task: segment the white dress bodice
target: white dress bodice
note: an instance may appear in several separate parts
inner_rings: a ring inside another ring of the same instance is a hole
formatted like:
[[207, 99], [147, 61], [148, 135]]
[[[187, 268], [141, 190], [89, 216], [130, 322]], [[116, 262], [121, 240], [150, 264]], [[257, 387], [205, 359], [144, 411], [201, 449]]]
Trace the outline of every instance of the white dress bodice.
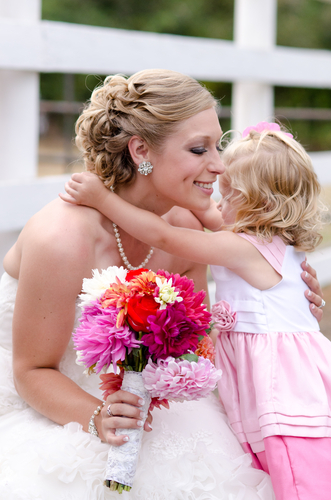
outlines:
[[212, 275], [216, 284], [216, 301], [225, 300], [231, 305], [232, 310], [237, 312], [237, 322], [232, 331], [252, 333], [311, 331], [319, 331], [319, 326], [317, 321], [310, 312], [308, 300], [304, 297], [304, 292], [307, 288], [306, 284], [300, 279], [301, 265], [305, 257], [305, 253], [296, 251], [293, 246], [286, 246], [279, 237], [275, 237], [272, 244], [266, 245], [257, 245], [254, 239], [245, 235], [240, 235], [246, 239], [253, 242], [258, 249], [282, 277], [281, 281], [272, 288], [265, 290], [260, 290], [252, 286], [232, 271], [220, 266], [211, 266]]

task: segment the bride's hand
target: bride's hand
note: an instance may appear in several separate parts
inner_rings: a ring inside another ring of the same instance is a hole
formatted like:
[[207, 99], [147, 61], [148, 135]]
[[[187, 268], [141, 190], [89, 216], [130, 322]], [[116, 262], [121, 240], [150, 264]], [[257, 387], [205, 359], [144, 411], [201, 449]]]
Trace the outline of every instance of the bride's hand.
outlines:
[[313, 315], [319, 323], [321, 320], [323, 315], [323, 311], [321, 307], [323, 303], [323, 295], [322, 290], [318, 281], [316, 272], [305, 260], [301, 265], [304, 272], [300, 273], [302, 278], [309, 288], [309, 290], [306, 290], [305, 293], [306, 298], [310, 301], [310, 310]]
[[[105, 441], [114, 446], [119, 446], [128, 441], [128, 436], [125, 434], [117, 436], [115, 434], [115, 430], [118, 429], [141, 428], [143, 424], [141, 410], [142, 400], [137, 396], [125, 391], [120, 390], [108, 396], [108, 397], [104, 406], [99, 415], [99, 422], [97, 422], [97, 416], [95, 419], [99, 435], [102, 440]], [[152, 416], [149, 412], [143, 429], [148, 432], [152, 430], [151, 421], [152, 423]], [[107, 410], [109, 407], [110, 416]]]

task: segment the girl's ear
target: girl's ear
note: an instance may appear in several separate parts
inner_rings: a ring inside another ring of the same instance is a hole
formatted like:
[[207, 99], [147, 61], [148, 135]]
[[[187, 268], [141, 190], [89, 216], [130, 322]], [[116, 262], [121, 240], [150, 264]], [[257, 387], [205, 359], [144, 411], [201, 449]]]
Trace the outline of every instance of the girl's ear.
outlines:
[[134, 163], [138, 166], [144, 161], [148, 161], [149, 148], [147, 144], [141, 137], [137, 136], [132, 136], [129, 141], [128, 144], [128, 148], [132, 159]]

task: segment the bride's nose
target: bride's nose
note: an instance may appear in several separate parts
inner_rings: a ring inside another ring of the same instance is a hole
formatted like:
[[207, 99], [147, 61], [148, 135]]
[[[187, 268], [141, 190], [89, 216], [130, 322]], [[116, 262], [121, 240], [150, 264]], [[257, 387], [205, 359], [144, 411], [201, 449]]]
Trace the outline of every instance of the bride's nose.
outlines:
[[216, 150], [213, 156], [212, 160], [209, 165], [209, 171], [215, 173], [216, 175], [220, 175], [224, 173], [225, 172], [225, 168], [223, 163], [221, 159], [218, 151]]

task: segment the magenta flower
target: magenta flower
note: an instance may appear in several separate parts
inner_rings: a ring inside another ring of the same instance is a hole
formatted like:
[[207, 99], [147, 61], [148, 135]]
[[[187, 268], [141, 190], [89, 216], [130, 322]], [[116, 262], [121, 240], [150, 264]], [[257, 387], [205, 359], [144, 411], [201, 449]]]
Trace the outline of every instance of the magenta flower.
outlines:
[[148, 316], [149, 332], [143, 335], [142, 339], [142, 343], [148, 347], [149, 353], [154, 359], [161, 358], [163, 359], [169, 356], [178, 357], [189, 351], [195, 351], [199, 342], [200, 326], [195, 324], [191, 319], [186, 316], [186, 312], [183, 303], [176, 302], [171, 306], [161, 310], [157, 310], [155, 315]]
[[170, 274], [169, 272], [162, 270], [158, 270], [157, 274], [166, 277], [167, 279], [172, 278], [172, 285], [183, 299], [182, 303], [185, 307], [186, 315], [200, 327], [199, 335], [206, 335], [205, 330], [209, 328], [209, 324], [211, 319], [211, 314], [207, 311], [206, 306], [203, 302], [206, 295], [206, 292], [202, 290], [198, 292], [194, 292], [194, 281], [185, 276], [181, 276], [178, 274]]
[[175, 359], [171, 357], [162, 360], [158, 360], [156, 364], [149, 359], [148, 363], [142, 373], [143, 380], [146, 388], [152, 397], [163, 398], [176, 401], [195, 400], [205, 397], [214, 390], [216, 385], [222, 374], [222, 370], [217, 370], [211, 362], [207, 359], [199, 357], [197, 362], [190, 362], [186, 360]]
[[213, 327], [221, 331], [228, 331], [232, 330], [236, 322], [236, 312], [232, 312], [230, 304], [226, 301], [222, 300], [212, 306], [212, 322], [214, 322]]
[[84, 307], [79, 326], [73, 336], [76, 351], [79, 351], [79, 362], [83, 363], [87, 368], [95, 366], [94, 370], [97, 374], [104, 368], [108, 368], [112, 362], [116, 373], [116, 365], [117, 361], [125, 359], [126, 347], [130, 353], [132, 349], [140, 347], [140, 342], [136, 340], [134, 332], [131, 331], [127, 325], [116, 326], [116, 323], [119, 310], [114, 307], [102, 308], [98, 300]]

